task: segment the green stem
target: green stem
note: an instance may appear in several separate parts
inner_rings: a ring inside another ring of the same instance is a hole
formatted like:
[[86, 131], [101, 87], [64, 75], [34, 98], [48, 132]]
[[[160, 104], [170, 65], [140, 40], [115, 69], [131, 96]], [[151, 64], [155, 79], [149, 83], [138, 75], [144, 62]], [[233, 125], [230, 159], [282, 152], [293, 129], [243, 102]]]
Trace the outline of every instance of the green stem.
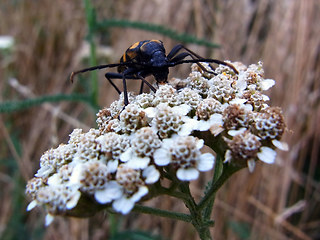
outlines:
[[171, 190], [163, 187], [157, 189], [158, 195], [161, 195], [166, 194], [166, 195], [174, 197], [180, 199], [184, 200], [187, 199], [188, 196], [185, 194], [180, 192], [174, 191]]
[[[212, 185], [217, 182], [218, 178], [219, 179], [223, 172], [223, 160], [221, 156], [222, 155], [217, 154], [215, 164], [213, 177], [211, 182], [210, 185], [209, 189], [211, 189]], [[213, 206], [215, 198], [215, 193], [214, 193], [210, 201], [208, 201], [203, 213], [204, 218], [210, 218], [212, 211]], [[207, 192], [204, 193], [207, 194]]]
[[82, 94], [59, 94], [55, 95], [51, 95], [41, 96], [29, 99], [18, 101], [12, 100], [14, 101], [8, 101], [0, 103], [0, 113], [8, 113], [21, 110], [25, 110], [25, 109], [39, 105], [46, 103], [60, 102], [63, 101], [81, 101], [90, 104], [92, 107], [97, 108], [97, 105], [92, 104], [91, 100], [89, 99], [91, 98], [86, 95]]
[[108, 217], [110, 225], [110, 234], [111, 236], [115, 236], [118, 231], [118, 229], [119, 225], [117, 220], [116, 218], [116, 214], [110, 213], [109, 213]]
[[213, 48], [217, 48], [221, 46], [219, 45], [211, 42], [204, 39], [199, 39], [191, 35], [190, 35], [183, 33], [179, 33], [171, 29], [164, 26], [145, 22], [134, 21], [130, 21], [125, 19], [104, 19], [106, 20], [99, 21], [96, 26], [99, 31], [100, 29], [104, 30], [109, 27], [131, 28], [144, 30], [150, 32], [152, 32], [166, 36], [176, 40], [180, 42], [187, 43], [191, 43], [205, 46]]
[[243, 167], [238, 166], [234, 166], [230, 164], [226, 163], [224, 163], [223, 166], [223, 172], [222, 174], [217, 181], [212, 184], [210, 188], [207, 192], [206, 194], [199, 203], [197, 207], [197, 210], [200, 211], [206, 207], [214, 198], [215, 194], [218, 190], [229, 178], [232, 175], [236, 172], [243, 168]]
[[[91, 5], [91, 4], [90, 0], [85, 0], [84, 3], [85, 7], [86, 19], [88, 26], [88, 32], [87, 39], [90, 45], [90, 55], [89, 62], [90, 66], [96, 66], [97, 64], [96, 51], [96, 45], [94, 41], [94, 38], [96, 26], [96, 18], [94, 9]], [[91, 80], [90, 78], [91, 86], [91, 99], [93, 104], [97, 106], [98, 98], [98, 79], [97, 72], [92, 70], [91, 75]]]
[[134, 212], [142, 213], [147, 214], [155, 215], [157, 216], [169, 218], [179, 220], [186, 222], [191, 222], [191, 216], [187, 214], [169, 211], [164, 210], [160, 209], [143, 206], [139, 205], [135, 205], [135, 206], [133, 209]]
[[210, 229], [211, 224], [209, 219], [204, 219], [200, 211], [197, 210], [197, 205], [194, 200], [191, 194], [189, 187], [189, 183], [185, 182], [181, 184], [180, 185], [180, 189], [181, 191], [189, 196], [188, 199], [184, 200], [184, 202], [186, 206], [189, 210], [191, 215], [192, 220], [191, 222], [197, 231], [201, 240], [212, 240], [209, 227]]
[[166, 195], [177, 198], [183, 200], [187, 199], [188, 196], [185, 194], [179, 191], [177, 191], [173, 188], [167, 188], [163, 187], [159, 182], [157, 183], [156, 183], [149, 189], [149, 193], [144, 199], [144, 200], [148, 200], [158, 196], [161, 195]]

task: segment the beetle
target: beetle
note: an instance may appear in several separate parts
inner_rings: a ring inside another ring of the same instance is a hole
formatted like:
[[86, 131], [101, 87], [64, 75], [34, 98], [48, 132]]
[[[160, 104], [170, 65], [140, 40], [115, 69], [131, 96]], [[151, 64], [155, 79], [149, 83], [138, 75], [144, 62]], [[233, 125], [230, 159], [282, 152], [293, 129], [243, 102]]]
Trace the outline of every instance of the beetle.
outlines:
[[[117, 73], [113, 72], [107, 72], [105, 75], [106, 78], [119, 94], [121, 94], [121, 92], [111, 79], [122, 79], [123, 84], [124, 100], [125, 107], [128, 103], [128, 97], [126, 79], [138, 79], [142, 80], [140, 88], [140, 95], [143, 91], [143, 87], [145, 83], [154, 93], [157, 90], [144, 78], [148, 76], [153, 75], [158, 85], [159, 84], [167, 83], [169, 71], [169, 67], [173, 67], [185, 63], [196, 63], [204, 71], [214, 73], [204, 68], [200, 63], [203, 62], [220, 64], [228, 66], [237, 74], [238, 72], [232, 64], [215, 59], [209, 59], [203, 58], [181, 44], [175, 45], [167, 55], [162, 40], [144, 40], [144, 41], [140, 41], [133, 44], [127, 49], [120, 59], [119, 63], [94, 66], [76, 71], [71, 73], [70, 79], [72, 83], [75, 75], [86, 72], [100, 69], [117, 67]], [[189, 56], [192, 59], [184, 59]]]

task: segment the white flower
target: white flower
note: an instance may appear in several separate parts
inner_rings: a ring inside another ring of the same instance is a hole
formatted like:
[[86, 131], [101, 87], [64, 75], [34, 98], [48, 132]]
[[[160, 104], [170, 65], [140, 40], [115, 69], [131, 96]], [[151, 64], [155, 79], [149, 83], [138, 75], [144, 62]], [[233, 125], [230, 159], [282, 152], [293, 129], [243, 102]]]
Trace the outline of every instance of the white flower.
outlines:
[[275, 85], [275, 81], [272, 79], [265, 79], [261, 81], [260, 84], [261, 89], [265, 91], [269, 89], [273, 86]]
[[248, 130], [245, 128], [239, 128], [241, 129], [234, 130], [230, 130], [228, 131], [228, 135], [233, 136], [233, 137], [237, 135], [245, 132], [246, 131]]
[[94, 196], [98, 203], [105, 204], [111, 202], [112, 200], [120, 198], [122, 195], [122, 187], [115, 181], [109, 181], [104, 185], [104, 189], [98, 190], [94, 193]]
[[45, 226], [49, 226], [53, 221], [54, 220], [54, 216], [48, 213], [45, 218]]
[[199, 171], [197, 169], [193, 168], [179, 168], [177, 171], [177, 175], [178, 179], [185, 181], [197, 180], [195, 179], [197, 179], [199, 175]]
[[289, 147], [287, 143], [279, 141], [280, 140], [273, 139], [272, 142], [273, 145], [279, 149], [284, 151], [288, 151], [289, 149]]
[[197, 130], [199, 127], [199, 122], [195, 119], [193, 119], [189, 117], [184, 117], [181, 119], [185, 122], [184, 123], [181, 127], [180, 132], [179, 130], [178, 135], [183, 136], [187, 136], [191, 134], [193, 130]]
[[201, 154], [200, 157], [199, 161], [197, 163], [197, 169], [202, 172], [211, 170], [212, 169], [214, 164], [215, 158], [211, 153], [203, 153], [205, 154]]
[[161, 148], [157, 149], [154, 153], [154, 160], [156, 164], [156, 165], [161, 166], [165, 166], [169, 164], [171, 160], [171, 156], [169, 151], [167, 149], [163, 148]]
[[37, 177], [46, 177], [50, 175], [50, 174], [54, 172], [54, 170], [55, 170], [53, 166], [49, 165], [44, 165], [43, 167], [42, 165], [35, 175]]
[[128, 167], [135, 169], [143, 169], [147, 167], [150, 161], [150, 158], [148, 157], [140, 157], [136, 155], [132, 148], [128, 148], [125, 152], [120, 155], [120, 159], [123, 163], [124, 161]]
[[29, 211], [36, 207], [38, 204], [36, 200], [34, 200], [30, 202], [27, 207], [27, 211]]
[[200, 150], [204, 146], [204, 141], [191, 136], [179, 136], [175, 135], [170, 139], [165, 139], [161, 148], [155, 151], [154, 156], [154, 160], [157, 165], [162, 166], [166, 165], [170, 163], [177, 167], [177, 176], [179, 180], [188, 181], [197, 179], [199, 175], [199, 171], [207, 171], [213, 168], [215, 157], [210, 153], [206, 153], [202, 154]]
[[121, 193], [119, 197], [113, 201], [112, 205], [115, 210], [123, 214], [130, 212], [136, 202], [138, 202], [141, 198], [147, 194], [149, 190], [145, 185], [145, 183], [143, 179], [144, 177], [151, 183], [158, 180], [148, 174], [157, 174], [156, 170], [151, 168], [146, 168], [142, 174], [141, 170], [133, 169], [129, 167], [125, 164], [123, 164], [118, 167], [118, 170], [115, 177], [117, 182], [121, 187]]
[[141, 186], [136, 193], [135, 193], [130, 197], [126, 196], [126, 194], [123, 194], [122, 197], [119, 198], [113, 201], [112, 206], [116, 211], [121, 213], [123, 214], [127, 214], [131, 211], [134, 206], [135, 202], [137, 202], [144, 196], [148, 193], [148, 188], [144, 186]]
[[[223, 123], [223, 116], [220, 114], [212, 114], [210, 118], [208, 122], [209, 122], [210, 128], [210, 132], [215, 136], [219, 135], [223, 130], [224, 132]], [[199, 130], [201, 131], [200, 128]], [[200, 123], [199, 125], [201, 125]]]
[[247, 165], [250, 173], [251, 172], [252, 173], [255, 167], [256, 162], [255, 161], [254, 159], [250, 159], [247, 161]]
[[14, 38], [11, 36], [6, 36], [2, 35], [4, 36], [0, 36], [0, 49], [7, 49], [11, 48], [14, 44]]
[[69, 200], [68, 200], [66, 205], [66, 209], [74, 209], [72, 208], [76, 207], [77, 204], [81, 196], [81, 194], [78, 190], [77, 188], [73, 188], [73, 193]]
[[156, 166], [152, 165], [144, 169], [142, 175], [145, 179], [145, 183], [148, 184], [152, 184], [158, 181], [160, 177], [160, 173], [159, 172], [155, 167]]
[[247, 88], [247, 77], [249, 76], [247, 76], [246, 72], [241, 71], [238, 76], [238, 80], [236, 82], [236, 86], [237, 90], [241, 93]]
[[276, 151], [268, 147], [267, 147], [264, 146], [260, 148], [260, 152], [257, 153], [257, 157], [262, 161], [269, 164], [273, 164], [275, 161], [276, 155]]
[[247, 99], [238, 98], [234, 98], [236, 99], [231, 99], [233, 100], [229, 101], [229, 104], [235, 104], [242, 105], [243, 106], [246, 101], [247, 103]]

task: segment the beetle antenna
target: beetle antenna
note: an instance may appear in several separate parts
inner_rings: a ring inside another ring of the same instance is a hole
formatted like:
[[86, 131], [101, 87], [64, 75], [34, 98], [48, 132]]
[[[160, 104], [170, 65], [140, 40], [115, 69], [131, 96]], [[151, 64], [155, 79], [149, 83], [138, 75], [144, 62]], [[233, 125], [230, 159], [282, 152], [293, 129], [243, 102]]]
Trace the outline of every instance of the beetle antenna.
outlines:
[[199, 59], [192, 59], [182, 60], [175, 62], [171, 62], [169, 65], [169, 67], [172, 67], [180, 64], [187, 63], [198, 63], [202, 62], [213, 63], [219, 64], [227, 66], [233, 70], [234, 72], [234, 73], [238, 74], [239, 73], [235, 67], [231, 64], [230, 63], [215, 59], [209, 59], [201, 58]]
[[74, 76], [80, 73], [82, 73], [95, 70], [100, 69], [102, 69], [110, 67], [110, 68], [115, 67], [122, 65], [126, 65], [123, 63], [118, 63], [114, 64], [100, 65], [91, 67], [82, 69], [77, 71], [72, 72], [70, 76], [70, 81], [73, 83]]

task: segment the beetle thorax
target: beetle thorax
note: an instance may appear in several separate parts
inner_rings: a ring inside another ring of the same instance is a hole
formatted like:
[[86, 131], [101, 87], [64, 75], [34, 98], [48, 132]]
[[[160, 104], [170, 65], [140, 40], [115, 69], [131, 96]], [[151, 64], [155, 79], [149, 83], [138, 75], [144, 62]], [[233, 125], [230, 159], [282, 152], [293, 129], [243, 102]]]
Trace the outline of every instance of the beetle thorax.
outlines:
[[168, 60], [165, 54], [161, 51], [157, 51], [153, 52], [153, 53], [149, 62], [152, 67], [157, 67], [161, 68], [163, 67], [167, 67], [169, 61]]

